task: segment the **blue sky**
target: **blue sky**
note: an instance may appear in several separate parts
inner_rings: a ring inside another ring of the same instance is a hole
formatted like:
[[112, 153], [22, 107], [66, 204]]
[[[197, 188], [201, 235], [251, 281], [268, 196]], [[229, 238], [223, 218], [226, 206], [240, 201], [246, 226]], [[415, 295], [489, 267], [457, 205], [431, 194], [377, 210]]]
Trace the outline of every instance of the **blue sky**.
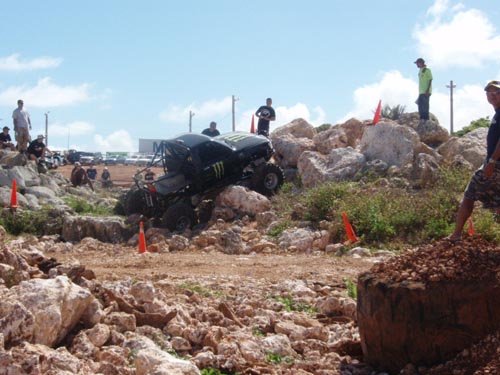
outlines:
[[500, 32], [496, 26], [500, 13], [497, 2], [492, 0], [349, 1], [332, 0], [302, 1], [170, 1], [88, 0], [84, 2], [27, 0], [21, 3], [5, 1], [0, 7], [3, 16], [0, 24], [0, 125], [11, 125], [17, 99], [23, 99], [34, 126], [32, 134], [45, 133], [45, 113], [49, 112], [49, 148], [58, 149], [74, 148], [90, 151], [137, 151], [139, 138], [168, 138], [188, 130], [189, 110], [194, 111], [193, 131], [201, 132], [213, 119], [221, 132], [232, 131], [231, 96], [236, 95], [236, 129], [249, 131], [252, 113], [271, 96], [277, 113], [272, 129], [301, 116], [315, 125], [343, 122], [350, 118], [371, 119], [379, 99], [385, 104], [406, 106], [406, 112], [416, 112], [417, 78], [416, 57], [424, 57], [434, 76], [431, 110], [445, 128], [449, 129], [450, 108], [449, 81], [454, 80], [454, 130], [460, 129], [479, 117], [492, 116], [492, 109], [485, 99], [483, 87], [488, 80], [500, 78]]

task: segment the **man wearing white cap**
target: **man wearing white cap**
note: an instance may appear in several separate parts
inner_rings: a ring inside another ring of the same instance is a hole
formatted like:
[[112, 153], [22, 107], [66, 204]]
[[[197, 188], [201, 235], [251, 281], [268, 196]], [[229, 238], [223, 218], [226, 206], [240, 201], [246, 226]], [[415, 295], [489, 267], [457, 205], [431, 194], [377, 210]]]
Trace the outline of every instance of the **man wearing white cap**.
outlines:
[[37, 161], [40, 157], [43, 160], [45, 157], [46, 152], [48, 149], [44, 143], [43, 142], [44, 136], [40, 134], [40, 135], [37, 136], [37, 139], [31, 142], [27, 150], [29, 159]]
[[481, 168], [476, 171], [465, 190], [463, 199], [457, 215], [455, 230], [447, 239], [454, 243], [460, 240], [465, 224], [472, 213], [475, 201], [481, 201], [484, 208], [495, 210], [500, 215], [500, 81], [495, 80], [488, 83], [485, 88], [487, 100], [493, 106], [495, 113], [490, 123], [487, 135], [487, 154], [485, 162]]

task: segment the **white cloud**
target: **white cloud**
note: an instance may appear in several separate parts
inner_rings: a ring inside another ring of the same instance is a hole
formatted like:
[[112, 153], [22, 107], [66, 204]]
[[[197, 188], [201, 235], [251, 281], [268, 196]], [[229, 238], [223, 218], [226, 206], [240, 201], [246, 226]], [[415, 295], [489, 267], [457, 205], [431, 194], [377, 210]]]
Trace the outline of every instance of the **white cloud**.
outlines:
[[115, 151], [128, 152], [137, 151], [137, 140], [133, 140], [130, 135], [127, 131], [122, 129], [123, 130], [118, 130], [112, 133], [107, 136], [103, 136], [99, 134], [94, 135], [94, 150], [101, 150], [111, 152]]
[[0, 93], [0, 105], [11, 105], [16, 103], [18, 99], [23, 99], [27, 108], [32, 107], [36, 107], [49, 108], [67, 106], [77, 104], [91, 99], [90, 94], [90, 85], [85, 83], [77, 86], [60, 86], [53, 83], [50, 77], [46, 77], [39, 80], [36, 85], [32, 87], [25, 86], [10, 87]]
[[480, 67], [489, 62], [497, 62], [500, 51], [500, 36], [494, 26], [482, 11], [475, 9], [464, 10], [462, 3], [452, 6], [448, 0], [438, 0], [429, 8], [428, 15], [432, 18], [428, 23], [423, 25], [417, 24], [412, 35], [417, 42], [417, 48], [419, 55], [424, 56], [427, 61], [431, 62], [433, 67], [459, 66], [466, 67]]
[[20, 54], [13, 54], [6, 57], [0, 58], [0, 71], [17, 71], [34, 70], [52, 68], [58, 67], [62, 63], [63, 59], [62, 58], [42, 57], [37, 58], [30, 60], [20, 61]]
[[49, 123], [49, 135], [57, 137], [65, 137], [84, 136], [92, 134], [95, 130], [95, 126], [93, 124], [83, 121], [77, 121], [66, 124], [54, 123]]
[[189, 113], [190, 111], [194, 112], [196, 118], [205, 122], [217, 118], [225, 117], [231, 114], [232, 106], [232, 97], [226, 97], [217, 101], [215, 99], [206, 101], [199, 104], [195, 103], [189, 105], [185, 107], [181, 107], [174, 105], [170, 105], [158, 115], [161, 120], [167, 123], [187, 123], [189, 119]]
[[[362, 120], [373, 118], [378, 101], [382, 100], [382, 105], [404, 105], [407, 113], [418, 112], [415, 102], [418, 90], [417, 83], [411, 79], [403, 77], [399, 71], [392, 71], [384, 74], [380, 82], [358, 88], [353, 94], [354, 104], [354, 109], [337, 122], [342, 123], [353, 117]], [[453, 95], [454, 131], [460, 130], [478, 118], [493, 115], [492, 107], [487, 102], [484, 93], [484, 88], [479, 85], [467, 85], [461, 88], [455, 89]], [[450, 131], [450, 92], [434, 89], [430, 102], [430, 110], [438, 119], [441, 126]]]

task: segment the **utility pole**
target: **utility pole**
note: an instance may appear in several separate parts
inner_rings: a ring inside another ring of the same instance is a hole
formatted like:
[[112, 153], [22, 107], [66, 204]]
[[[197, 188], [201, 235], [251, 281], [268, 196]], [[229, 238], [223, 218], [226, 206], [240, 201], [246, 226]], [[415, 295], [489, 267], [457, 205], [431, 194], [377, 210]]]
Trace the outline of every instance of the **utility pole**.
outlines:
[[235, 102], [239, 100], [239, 98], [236, 98], [233, 94], [232, 97], [232, 130], [234, 133], [235, 129]]
[[192, 131], [192, 117], [196, 114], [190, 110], [189, 113], [189, 133], [193, 132]]
[[45, 143], [47, 147], [48, 145], [48, 115], [50, 112], [51, 111], [47, 111], [44, 115], [45, 115]]
[[453, 80], [450, 80], [450, 84], [445, 86], [450, 89], [450, 135], [454, 134], [453, 133], [453, 89], [457, 86], [453, 84]]

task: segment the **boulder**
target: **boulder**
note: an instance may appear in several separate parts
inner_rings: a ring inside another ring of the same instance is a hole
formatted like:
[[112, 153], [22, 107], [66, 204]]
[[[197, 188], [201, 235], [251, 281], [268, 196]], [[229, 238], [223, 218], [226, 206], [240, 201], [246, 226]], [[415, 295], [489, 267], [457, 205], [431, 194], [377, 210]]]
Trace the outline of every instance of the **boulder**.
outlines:
[[420, 141], [418, 134], [415, 131], [408, 127], [396, 124], [392, 122], [380, 122], [375, 125], [367, 127], [361, 140], [360, 147], [360, 152], [364, 154], [368, 160], [380, 159], [385, 162], [390, 166], [394, 165], [401, 166], [412, 162], [415, 155], [415, 149], [419, 147]]
[[89, 291], [74, 284], [65, 276], [59, 276], [54, 279], [33, 279], [22, 282], [18, 285], [14, 286], [4, 293], [0, 302], [0, 330], [4, 335], [6, 345], [13, 345], [25, 341], [52, 346], [63, 340], [66, 336], [80, 320], [94, 298]]
[[87, 237], [92, 237], [102, 242], [117, 243], [124, 242], [132, 235], [129, 230], [125, 225], [125, 219], [118, 217], [104, 217], [82, 216], [64, 216], [63, 221], [62, 236], [65, 241], [74, 242], [78, 242]]
[[254, 191], [241, 186], [232, 185], [224, 189], [225, 190], [216, 197], [216, 206], [225, 206], [235, 210], [255, 216], [258, 213], [268, 211], [271, 207], [271, 203], [268, 198]]
[[310, 139], [306, 138], [297, 138], [289, 134], [286, 134], [282, 136], [273, 140], [273, 147], [275, 148], [275, 152], [274, 157], [280, 167], [285, 168], [296, 168], [298, 160], [301, 154], [305, 151], [315, 150], [314, 142]]
[[471, 165], [475, 169], [479, 168], [484, 162], [486, 157], [486, 138], [488, 130], [487, 128], [480, 128], [468, 133], [462, 137], [452, 137], [445, 143], [440, 146], [437, 150], [443, 157], [445, 162], [452, 164], [463, 164], [462, 160], [464, 160]]
[[270, 135], [270, 139], [273, 141], [282, 137], [285, 135], [291, 135], [296, 138], [305, 138], [312, 139], [317, 133], [313, 125], [310, 124], [305, 120], [301, 118], [298, 118], [289, 123], [279, 127], [274, 130]]
[[436, 147], [447, 141], [450, 137], [449, 133], [446, 129], [439, 125], [438, 119], [432, 114], [430, 114], [430, 119], [426, 121], [420, 121], [419, 114], [416, 112], [410, 113], [402, 114], [397, 121], [400, 124], [408, 126], [415, 130], [418, 134], [422, 142], [432, 147]]
[[355, 178], [358, 173], [364, 168], [366, 160], [364, 155], [349, 147], [332, 150], [327, 156], [317, 152], [309, 151], [304, 152], [299, 159], [298, 168], [300, 174], [302, 178], [302, 182], [305, 187], [312, 187], [328, 181], [343, 181]]

